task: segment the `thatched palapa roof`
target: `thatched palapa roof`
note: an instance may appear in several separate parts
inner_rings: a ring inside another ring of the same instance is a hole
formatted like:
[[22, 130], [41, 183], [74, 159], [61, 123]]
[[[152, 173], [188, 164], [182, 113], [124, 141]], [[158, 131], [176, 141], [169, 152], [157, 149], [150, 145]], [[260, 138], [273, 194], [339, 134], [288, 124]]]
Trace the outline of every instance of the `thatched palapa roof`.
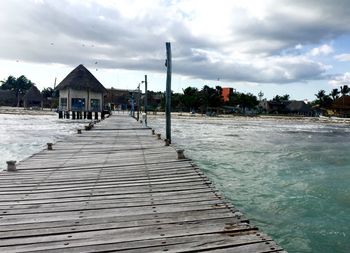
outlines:
[[103, 93], [107, 93], [107, 91], [103, 85], [98, 81], [90, 71], [81, 64], [77, 67], [71, 72], [60, 82], [56, 88], [56, 90], [62, 90], [68, 88], [69, 88], [77, 90], [89, 90], [95, 92]]
[[41, 92], [39, 91], [37, 87], [33, 85], [26, 93], [23, 97], [23, 100], [26, 101], [40, 101], [40, 103], [43, 99]]
[[289, 101], [286, 105], [287, 110], [289, 110], [291, 112], [309, 112], [311, 109], [311, 107], [303, 101]]

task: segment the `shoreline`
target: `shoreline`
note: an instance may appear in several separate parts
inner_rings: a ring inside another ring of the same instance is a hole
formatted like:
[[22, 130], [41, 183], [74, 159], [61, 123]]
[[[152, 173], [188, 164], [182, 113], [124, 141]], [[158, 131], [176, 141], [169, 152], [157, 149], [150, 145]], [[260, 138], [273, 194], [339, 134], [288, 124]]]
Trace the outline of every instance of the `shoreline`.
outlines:
[[[209, 121], [212, 120], [272, 120], [295, 121], [312, 123], [343, 124], [350, 125], [350, 118], [324, 117], [312, 117], [298, 116], [276, 115], [253, 115], [255, 116], [245, 115], [247, 116], [242, 115], [222, 114], [215, 116], [208, 116], [205, 114], [192, 114], [188, 112], [172, 112], [171, 114], [172, 118], [183, 119], [205, 119]], [[22, 107], [14, 107], [0, 106], [0, 114], [26, 115], [56, 115], [56, 112], [51, 110], [50, 108], [43, 108], [43, 110], [38, 110], [26, 109]], [[165, 117], [165, 112], [157, 112], [157, 115], [151, 112], [147, 115], [149, 119], [150, 118], [156, 118]], [[121, 111], [113, 111], [116, 113], [121, 113]], [[127, 110], [126, 113], [130, 113]]]
[[52, 109], [49, 108], [45, 108], [37, 110], [30, 109], [26, 109], [22, 107], [14, 107], [0, 106], [0, 114], [5, 114], [24, 115], [56, 115], [56, 112], [50, 110]]

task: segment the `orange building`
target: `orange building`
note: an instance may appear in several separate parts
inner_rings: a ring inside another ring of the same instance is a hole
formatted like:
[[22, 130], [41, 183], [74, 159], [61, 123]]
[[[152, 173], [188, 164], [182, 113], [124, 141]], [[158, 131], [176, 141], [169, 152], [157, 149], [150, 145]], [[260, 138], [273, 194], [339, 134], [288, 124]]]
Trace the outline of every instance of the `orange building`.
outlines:
[[228, 87], [224, 87], [222, 88], [222, 92], [221, 96], [223, 97], [224, 102], [230, 101], [229, 100], [230, 95], [233, 93], [233, 88]]

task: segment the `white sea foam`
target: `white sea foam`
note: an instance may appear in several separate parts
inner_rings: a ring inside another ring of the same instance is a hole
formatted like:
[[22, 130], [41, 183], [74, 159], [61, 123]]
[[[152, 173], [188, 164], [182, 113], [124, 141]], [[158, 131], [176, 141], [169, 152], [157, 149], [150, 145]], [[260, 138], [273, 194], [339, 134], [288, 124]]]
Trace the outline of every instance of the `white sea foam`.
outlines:
[[57, 115], [29, 115], [7, 114], [0, 114], [0, 170], [6, 168], [6, 161], [10, 160], [14, 160], [18, 161], [22, 160], [46, 147], [46, 143], [51, 142], [55, 142], [76, 131], [76, 129], [82, 127], [82, 122], [79, 122], [70, 120], [59, 120]]

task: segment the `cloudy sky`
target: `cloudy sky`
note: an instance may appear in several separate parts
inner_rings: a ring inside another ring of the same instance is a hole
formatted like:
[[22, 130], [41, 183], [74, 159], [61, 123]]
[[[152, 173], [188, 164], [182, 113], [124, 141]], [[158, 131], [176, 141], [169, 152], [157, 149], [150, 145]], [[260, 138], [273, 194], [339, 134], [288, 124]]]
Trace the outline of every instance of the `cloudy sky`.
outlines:
[[147, 73], [149, 81], [149, 89], [161, 91], [165, 90], [165, 41], [171, 42], [173, 58], [173, 76], [172, 89], [177, 92], [188, 86], [194, 86], [200, 88], [204, 85], [215, 86], [232, 87], [242, 92], [250, 92], [256, 95], [261, 90], [267, 99], [277, 95], [290, 94], [292, 99], [315, 99], [314, 94], [321, 89], [328, 91], [350, 82], [350, 1], [346, 0], [206, 0], [15, 0], [0, 0], [1, 13], [0, 18], [1, 37], [0, 42], [0, 81], [11, 75], [18, 76], [23, 74], [36, 83], [39, 88], [53, 86], [56, 76], [59, 83], [76, 65], [83, 64], [107, 87], [134, 89]]

